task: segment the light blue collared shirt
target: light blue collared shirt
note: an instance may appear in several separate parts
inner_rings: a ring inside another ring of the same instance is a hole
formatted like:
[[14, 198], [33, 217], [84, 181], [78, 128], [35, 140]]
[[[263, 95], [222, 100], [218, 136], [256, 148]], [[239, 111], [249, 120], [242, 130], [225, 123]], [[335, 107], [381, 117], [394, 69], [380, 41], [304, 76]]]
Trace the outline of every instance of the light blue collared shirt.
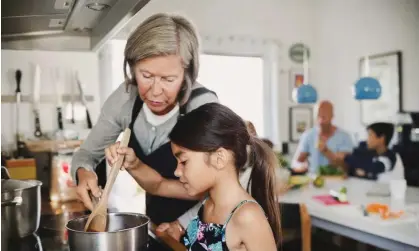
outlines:
[[[317, 173], [318, 167], [324, 165], [329, 165], [329, 160], [318, 150], [317, 146], [319, 134], [319, 127], [314, 127], [309, 129], [303, 133], [300, 139], [296, 154], [296, 159], [300, 153], [308, 153], [309, 155], [308, 159], [309, 165], [309, 173]], [[329, 138], [326, 144], [328, 149], [333, 152], [352, 152], [354, 146], [351, 138], [349, 134], [341, 129], [337, 128], [333, 136]]]

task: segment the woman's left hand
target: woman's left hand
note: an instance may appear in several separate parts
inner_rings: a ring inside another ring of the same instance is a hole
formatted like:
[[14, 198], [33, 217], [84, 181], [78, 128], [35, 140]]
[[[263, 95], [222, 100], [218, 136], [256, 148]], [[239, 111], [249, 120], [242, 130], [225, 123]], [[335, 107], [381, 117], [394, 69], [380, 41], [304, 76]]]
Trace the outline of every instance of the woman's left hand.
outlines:
[[177, 220], [169, 223], [163, 223], [159, 225], [156, 229], [157, 234], [160, 234], [165, 233], [172, 237], [174, 239], [178, 241], [180, 241], [181, 236], [184, 234], [184, 231], [182, 227], [178, 221]]

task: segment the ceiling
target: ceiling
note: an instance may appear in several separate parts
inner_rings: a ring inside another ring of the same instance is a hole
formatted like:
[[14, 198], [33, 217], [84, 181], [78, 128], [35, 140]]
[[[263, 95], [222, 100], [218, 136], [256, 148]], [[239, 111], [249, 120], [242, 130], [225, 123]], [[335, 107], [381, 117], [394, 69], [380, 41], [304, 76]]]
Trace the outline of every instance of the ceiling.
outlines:
[[115, 34], [140, 10], [151, 0], [1, 0], [2, 24], [1, 29], [2, 44], [13, 44], [25, 45], [24, 41], [48, 37], [55, 37], [59, 36], [68, 37], [85, 37], [89, 38], [88, 50], [96, 50], [109, 38]]

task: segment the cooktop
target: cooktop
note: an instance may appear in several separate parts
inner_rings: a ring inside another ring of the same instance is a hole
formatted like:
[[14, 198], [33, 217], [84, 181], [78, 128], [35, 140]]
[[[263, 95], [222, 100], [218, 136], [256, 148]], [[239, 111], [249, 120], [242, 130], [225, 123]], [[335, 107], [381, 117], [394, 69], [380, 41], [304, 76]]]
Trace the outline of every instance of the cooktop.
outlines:
[[[49, 237], [43, 236], [37, 233], [32, 235], [16, 241], [10, 241], [8, 247], [8, 251], [71, 251], [67, 244], [61, 242], [58, 238], [50, 236]], [[147, 246], [141, 248], [137, 251], [171, 251], [172, 249], [168, 247], [168, 246], [161, 242], [151, 233], [149, 236], [149, 240]]]
[[[8, 246], [8, 251], [69, 251], [70, 249], [67, 243], [67, 234], [65, 228], [65, 224], [62, 224], [61, 216], [56, 216], [51, 215], [47, 216], [41, 216], [41, 223], [38, 231], [34, 234], [18, 240], [13, 240], [9, 241]], [[149, 240], [146, 246], [142, 247], [137, 251], [168, 251], [173, 250], [158, 239], [153, 233], [149, 231]], [[73, 251], [79, 251], [78, 249]]]
[[[55, 237], [47, 237], [37, 234], [32, 235], [19, 240], [9, 242], [8, 249], [10, 251], [71, 251], [67, 244], [63, 243]], [[168, 247], [168, 246], [161, 242], [152, 235], [154, 234], [149, 234], [149, 240], [147, 246], [141, 248], [137, 251], [169, 251], [173, 250]]]

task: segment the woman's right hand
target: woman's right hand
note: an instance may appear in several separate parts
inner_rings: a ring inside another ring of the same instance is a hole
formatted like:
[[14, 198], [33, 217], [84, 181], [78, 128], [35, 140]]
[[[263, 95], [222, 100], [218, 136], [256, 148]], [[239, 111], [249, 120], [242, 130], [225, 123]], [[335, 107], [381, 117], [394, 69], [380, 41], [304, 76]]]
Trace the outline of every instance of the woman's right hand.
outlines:
[[93, 205], [91, 199], [89, 195], [89, 191], [91, 191], [92, 195], [98, 198], [101, 196], [101, 191], [99, 187], [98, 186], [98, 179], [96, 173], [92, 171], [90, 171], [84, 168], [80, 168], [77, 170], [78, 184], [76, 191], [79, 198], [83, 203], [89, 210], [93, 210]]

